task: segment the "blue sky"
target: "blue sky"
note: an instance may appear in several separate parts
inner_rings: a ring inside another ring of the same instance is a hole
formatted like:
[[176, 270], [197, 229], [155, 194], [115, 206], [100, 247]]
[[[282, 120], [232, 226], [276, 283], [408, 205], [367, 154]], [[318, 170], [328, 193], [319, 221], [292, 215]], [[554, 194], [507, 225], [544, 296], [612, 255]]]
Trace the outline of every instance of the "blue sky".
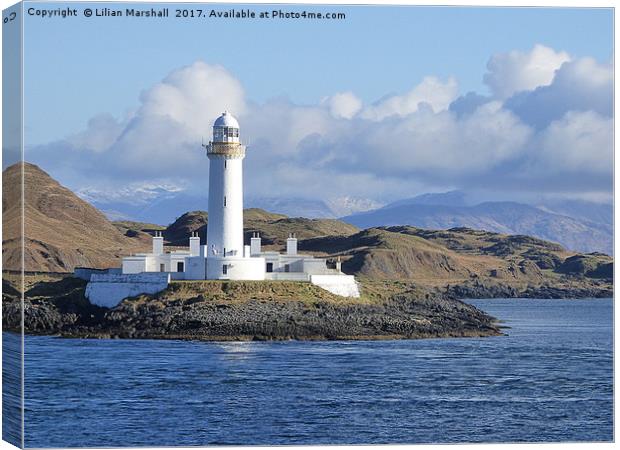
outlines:
[[[189, 64], [198, 59], [225, 66], [241, 81], [250, 99], [259, 102], [285, 95], [296, 103], [310, 104], [336, 92], [350, 90], [366, 102], [373, 102], [388, 94], [407, 91], [428, 75], [444, 78], [452, 75], [458, 80], [460, 92], [489, 93], [481, 78], [490, 55], [511, 50], [527, 50], [539, 43], [575, 56], [591, 56], [603, 62], [612, 58], [612, 15], [609, 9], [544, 8], [366, 7], [321, 6], [312, 8], [287, 5], [286, 9], [346, 12], [347, 20], [334, 22], [191, 20], [187, 19], [143, 20], [132, 18], [78, 18], [47, 20], [25, 16], [25, 66], [27, 145], [41, 144], [81, 130], [92, 115], [103, 112], [119, 115], [136, 105], [140, 92], [158, 81], [173, 69]], [[264, 8], [254, 5], [235, 5], [259, 11]], [[66, 5], [47, 3], [47, 9]], [[87, 3], [70, 4], [77, 8]], [[223, 4], [215, 9], [227, 10]]]
[[[209, 137], [211, 123], [224, 108], [232, 111], [241, 119], [242, 135], [253, 143], [245, 164], [246, 195], [308, 197], [326, 200], [349, 197], [387, 202], [423, 193], [459, 189], [478, 192], [481, 198], [532, 200], [542, 196], [610, 200], [613, 180], [613, 14], [611, 9], [539, 8], [383, 7], [233, 5], [237, 9], [345, 12], [346, 20], [319, 21], [258, 19], [253, 20], [152, 18], [83, 18], [83, 8], [113, 7], [102, 3], [25, 3], [25, 7], [77, 7], [80, 18], [46, 19], [25, 16], [25, 96], [26, 156], [75, 191], [118, 198], [159, 190], [205, 190], [208, 164], [200, 150], [200, 139]], [[232, 5], [212, 5], [201, 9], [228, 10]], [[119, 8], [148, 8], [146, 4], [121, 4]]]

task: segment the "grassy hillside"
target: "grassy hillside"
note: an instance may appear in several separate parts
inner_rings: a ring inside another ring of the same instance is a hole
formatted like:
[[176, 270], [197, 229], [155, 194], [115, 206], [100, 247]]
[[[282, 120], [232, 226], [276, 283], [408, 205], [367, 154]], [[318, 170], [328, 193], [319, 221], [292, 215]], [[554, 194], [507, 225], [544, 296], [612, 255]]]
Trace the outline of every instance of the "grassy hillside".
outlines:
[[577, 286], [589, 289], [612, 289], [613, 262], [611, 257], [598, 253], [582, 255], [567, 251], [558, 244], [527, 236], [507, 235], [463, 228], [456, 228], [448, 230], [426, 230], [413, 227], [399, 226], [391, 227], [371, 228], [349, 236], [335, 236], [307, 239], [299, 242], [299, 249], [342, 258], [343, 271], [365, 279], [406, 280], [430, 287], [445, 287], [455, 284], [472, 283], [510, 286], [523, 290], [529, 287], [552, 286], [573, 288]]

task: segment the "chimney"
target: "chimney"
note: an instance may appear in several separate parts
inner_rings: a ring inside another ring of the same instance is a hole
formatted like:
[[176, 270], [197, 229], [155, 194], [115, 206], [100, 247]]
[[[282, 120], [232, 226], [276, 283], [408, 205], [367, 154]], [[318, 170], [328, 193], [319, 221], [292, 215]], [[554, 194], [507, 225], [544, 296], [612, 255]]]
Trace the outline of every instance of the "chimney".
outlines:
[[189, 244], [190, 256], [194, 257], [195, 256], [200, 256], [200, 237], [198, 236], [198, 232], [192, 232], [192, 234], [190, 238], [189, 239]]
[[250, 256], [256, 256], [260, 255], [261, 251], [261, 240], [260, 236], [258, 232], [254, 232], [251, 238], [250, 245]]
[[152, 245], [153, 249], [153, 254], [157, 255], [161, 255], [164, 253], [163, 246], [163, 238], [160, 231], [156, 231], [154, 236], [153, 237]]
[[289, 234], [287, 241], [286, 248], [287, 246], [287, 255], [297, 255], [297, 239], [294, 234]]

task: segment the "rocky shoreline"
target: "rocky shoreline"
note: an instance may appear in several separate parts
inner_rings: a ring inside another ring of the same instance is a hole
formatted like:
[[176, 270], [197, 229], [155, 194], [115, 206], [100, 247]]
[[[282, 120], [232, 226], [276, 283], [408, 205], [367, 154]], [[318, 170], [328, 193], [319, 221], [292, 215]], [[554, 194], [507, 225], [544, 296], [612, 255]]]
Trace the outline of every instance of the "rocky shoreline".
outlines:
[[[26, 292], [24, 307], [26, 332], [30, 334], [58, 335], [66, 337], [213, 340], [287, 340], [410, 339], [419, 338], [493, 336], [502, 334], [494, 318], [472, 306], [455, 299], [414, 290], [386, 296], [378, 295], [361, 300], [348, 300], [329, 294], [309, 284], [291, 283], [270, 283], [259, 285], [209, 282], [172, 284], [167, 290], [155, 296], [141, 296], [126, 300], [113, 309], [98, 307], [90, 304], [84, 297], [85, 282], [74, 278], [65, 278], [59, 281], [38, 283]], [[18, 331], [20, 327], [20, 307], [18, 293], [5, 284], [3, 299], [3, 322], [5, 331]]]
[[445, 291], [447, 295], [453, 298], [466, 299], [503, 298], [529, 298], [562, 299], [603, 298], [609, 298], [613, 297], [613, 290], [609, 284], [604, 282], [598, 284], [591, 282], [588, 284], [574, 285], [566, 284], [559, 286], [544, 285], [519, 287], [499, 283], [495, 284], [488, 284], [478, 281], [454, 285], [448, 285]]
[[[495, 336], [503, 334], [496, 319], [458, 298], [571, 298], [610, 297], [614, 294], [604, 286], [541, 286], [520, 288], [499, 284], [487, 284], [477, 281], [430, 290], [409, 283], [392, 281], [364, 282], [362, 299], [343, 299], [308, 283], [278, 282], [178, 282], [156, 295], [144, 295], [128, 299], [112, 309], [92, 305], [84, 296], [86, 281], [71, 277], [61, 277], [56, 279], [29, 283], [25, 293], [24, 320], [26, 333], [86, 338], [176, 339], [225, 341], [236, 340], [321, 340], [400, 339]], [[21, 326], [20, 293], [8, 279], [3, 279], [3, 331], [19, 331]]]

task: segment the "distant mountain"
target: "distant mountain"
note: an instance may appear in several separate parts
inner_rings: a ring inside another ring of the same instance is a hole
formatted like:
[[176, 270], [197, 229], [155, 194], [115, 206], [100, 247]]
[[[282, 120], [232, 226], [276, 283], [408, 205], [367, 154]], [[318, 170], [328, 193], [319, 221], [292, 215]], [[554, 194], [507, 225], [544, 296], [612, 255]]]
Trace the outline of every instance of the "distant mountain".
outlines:
[[111, 220], [126, 220], [167, 225], [188, 211], [206, 209], [208, 200], [207, 195], [201, 196], [188, 194], [175, 188], [168, 188], [164, 186], [152, 186], [134, 185], [119, 191], [111, 192], [88, 189], [78, 190], [77, 195], [102, 211]]
[[471, 206], [456, 206], [436, 204], [421, 204], [410, 201], [404, 204], [394, 204], [372, 211], [346, 216], [342, 220], [362, 228], [381, 226], [406, 225], [434, 229], [447, 229], [455, 227], [464, 227], [508, 234], [526, 234], [559, 243], [571, 250], [588, 252], [597, 251], [609, 254], [613, 253], [613, 228], [609, 225], [566, 216], [524, 204], [513, 202], [487, 202]]
[[321, 200], [310, 200], [299, 198], [277, 198], [255, 197], [249, 197], [244, 200], [247, 207], [262, 209], [292, 217], [325, 218], [334, 218], [336, 216], [327, 204]]
[[334, 217], [339, 217], [343, 216], [376, 209], [384, 206], [380, 203], [370, 199], [358, 198], [347, 196], [334, 198], [327, 201], [328, 206], [334, 215]]
[[[110, 220], [121, 221], [133, 221], [169, 225], [188, 211], [206, 210], [208, 203], [208, 192], [201, 194], [189, 193], [182, 188], [170, 183], [136, 183], [118, 190], [111, 191], [89, 188], [80, 189], [76, 195], [101, 210]], [[378, 208], [382, 205], [376, 201], [345, 196], [324, 201], [300, 198], [266, 197], [245, 197], [244, 202], [246, 208], [259, 208], [292, 217], [321, 218], [335, 218], [346, 215]]]
[[609, 203], [598, 203], [589, 201], [577, 200], [565, 200], [561, 201], [548, 201], [536, 206], [541, 209], [558, 214], [569, 216], [575, 218], [597, 223], [605, 224], [611, 226], [613, 225], [613, 204]]
[[464, 192], [455, 190], [443, 193], [430, 193], [422, 194], [412, 198], [404, 199], [393, 202], [385, 206], [385, 208], [389, 208], [398, 206], [413, 205], [462, 206], [468, 206], [467, 197]]

